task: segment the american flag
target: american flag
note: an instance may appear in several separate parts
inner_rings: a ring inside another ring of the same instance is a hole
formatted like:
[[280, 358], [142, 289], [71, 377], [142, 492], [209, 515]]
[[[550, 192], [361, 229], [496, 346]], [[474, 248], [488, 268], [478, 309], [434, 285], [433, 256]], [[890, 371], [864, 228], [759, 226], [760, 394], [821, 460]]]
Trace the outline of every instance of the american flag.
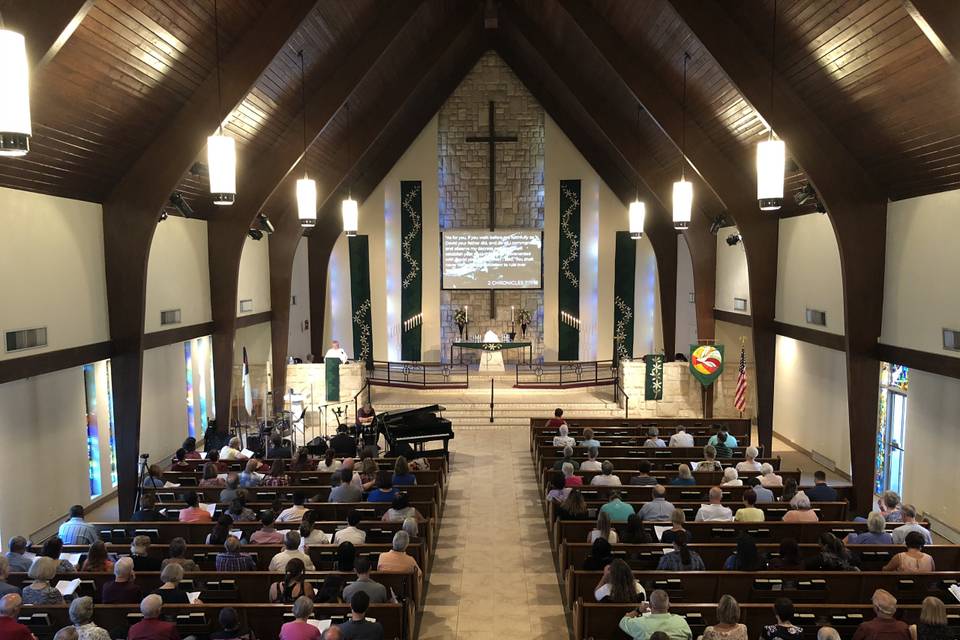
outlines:
[[745, 350], [742, 344], [739, 363], [737, 383], [734, 401], [735, 408], [741, 413], [745, 410], [746, 404], [747, 380], [745, 358]]

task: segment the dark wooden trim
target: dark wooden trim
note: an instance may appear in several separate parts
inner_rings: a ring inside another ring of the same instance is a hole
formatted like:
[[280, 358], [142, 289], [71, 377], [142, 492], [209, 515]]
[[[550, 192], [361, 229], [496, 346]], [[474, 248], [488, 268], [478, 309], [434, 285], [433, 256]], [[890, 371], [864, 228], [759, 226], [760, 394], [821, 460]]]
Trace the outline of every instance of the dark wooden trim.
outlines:
[[944, 60], [948, 62], [955, 70], [960, 69], [960, 63], [957, 58], [960, 54], [960, 7], [957, 2], [946, 2], [942, 0], [904, 0], [904, 8]]
[[107, 341], [96, 343], [15, 358], [0, 361], [0, 384], [54, 372], [110, 358], [112, 353], [112, 342]]
[[960, 358], [881, 343], [877, 345], [877, 356], [878, 360], [905, 365], [911, 368], [942, 376], [960, 379]]
[[[61, 0], [45, 4], [41, 11], [33, 0], [15, 0], [2, 6], [5, 27], [14, 30], [25, 36], [28, 64], [31, 72], [35, 73], [55, 56], [89, 11], [94, 6], [94, 0]], [[31, 84], [36, 81], [32, 79]]]
[[750, 327], [753, 323], [750, 315], [716, 309], [713, 309], [713, 318], [716, 320], [738, 325]]
[[213, 334], [213, 321], [209, 322], [174, 328], [145, 334], [143, 340], [143, 346], [144, 350], [156, 348], [182, 342], [196, 338]]
[[[691, 258], [694, 289], [697, 334], [697, 338], [715, 338], [715, 318], [714, 313], [716, 277], [716, 238], [708, 231], [708, 223], [704, 216], [698, 215], [693, 218], [690, 226], [683, 234]], [[678, 345], [682, 350], [686, 350], [686, 345]]]
[[241, 328], [272, 321], [273, 311], [265, 311], [249, 315], [239, 316], [236, 318], [235, 325], [237, 329]]
[[774, 321], [774, 328], [777, 335], [779, 335], [834, 350], [842, 351], [846, 351], [846, 339], [844, 335], [831, 333], [824, 331], [776, 321]]
[[272, 378], [275, 409], [282, 408], [283, 398], [286, 388], [286, 379], [291, 302], [291, 295], [294, 259], [302, 234], [302, 228], [295, 210], [288, 210], [279, 217], [276, 230], [270, 238], [269, 254], [271, 310]]

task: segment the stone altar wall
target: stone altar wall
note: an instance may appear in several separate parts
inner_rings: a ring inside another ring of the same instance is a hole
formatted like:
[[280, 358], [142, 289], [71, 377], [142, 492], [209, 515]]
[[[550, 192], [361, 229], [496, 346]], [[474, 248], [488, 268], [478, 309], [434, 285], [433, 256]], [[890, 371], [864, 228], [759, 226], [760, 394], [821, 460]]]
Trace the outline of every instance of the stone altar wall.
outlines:
[[[326, 406], [322, 414], [320, 408], [327, 404], [325, 397], [325, 364], [321, 363], [287, 364], [287, 391], [292, 388], [296, 394], [303, 395], [307, 413], [305, 421], [308, 432], [312, 430], [318, 435], [324, 432], [328, 435], [334, 435], [337, 420], [333, 412], [334, 405]], [[362, 363], [349, 362], [340, 366], [340, 387], [339, 402], [344, 403], [345, 414], [340, 417], [340, 422], [351, 423], [355, 422], [355, 414], [353, 398], [360, 390], [366, 379], [366, 372]], [[289, 409], [289, 403], [284, 408]]]
[[[508, 66], [494, 52], [487, 52], [442, 106], [438, 118], [439, 188], [440, 229], [471, 228], [489, 228], [489, 152], [486, 143], [466, 142], [465, 137], [488, 135], [488, 101], [495, 101], [495, 125], [497, 135], [515, 135], [519, 142], [497, 143], [495, 187], [497, 228], [544, 228], [544, 111]], [[543, 352], [543, 291], [496, 291], [496, 318], [490, 319], [490, 295], [488, 291], [444, 291], [440, 293], [441, 359], [449, 359], [450, 345], [460, 337], [452, 316], [457, 308], [469, 305], [470, 325], [463, 338], [491, 330], [500, 335], [510, 330], [510, 306], [528, 309], [534, 318], [526, 334], [536, 356]], [[504, 362], [517, 361], [520, 351], [504, 351]], [[464, 362], [478, 362], [479, 354], [464, 350]], [[520, 341], [520, 325], [516, 329]]]
[[[689, 372], [689, 364], [685, 362], [666, 363], [664, 369], [664, 388], [663, 399], [659, 401], [644, 401], [644, 388], [646, 365], [642, 360], [621, 361], [620, 382], [629, 399], [629, 412], [631, 417], [702, 417], [701, 386]], [[735, 363], [734, 366], [725, 366], [720, 378], [714, 383], [713, 417], [740, 417], [733, 405], [738, 369]], [[754, 387], [755, 369], [749, 363], [747, 367], [748, 391], [747, 406], [742, 417], [753, 419], [755, 415], [754, 403], [751, 395]]]

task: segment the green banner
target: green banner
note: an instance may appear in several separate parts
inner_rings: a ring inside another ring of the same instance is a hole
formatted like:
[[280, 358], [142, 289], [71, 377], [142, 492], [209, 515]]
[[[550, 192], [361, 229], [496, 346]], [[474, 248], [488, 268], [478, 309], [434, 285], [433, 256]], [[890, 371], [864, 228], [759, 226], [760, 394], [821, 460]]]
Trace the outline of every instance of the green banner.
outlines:
[[712, 344], [702, 345], [690, 344], [689, 368], [694, 377], [705, 387], [710, 386], [722, 374], [724, 362], [724, 346], [719, 344]]
[[349, 244], [350, 271], [351, 281], [351, 301], [354, 359], [366, 361], [368, 367], [372, 367], [373, 354], [372, 315], [370, 284], [368, 235], [356, 235], [348, 238]]
[[581, 180], [560, 180], [560, 189], [559, 279], [558, 286], [559, 320], [558, 353], [558, 360], [579, 360], [580, 276], [581, 206]]
[[614, 340], [613, 351], [617, 359], [633, 358], [634, 330], [635, 285], [636, 241], [630, 237], [629, 231], [617, 231], [615, 241], [615, 264], [613, 320], [614, 324], [613, 338]]
[[339, 402], [340, 377], [339, 370], [341, 362], [340, 358], [325, 358], [325, 398], [327, 402]]
[[656, 354], [649, 354], [643, 357], [646, 364], [645, 383], [645, 400], [661, 400], [663, 396], [664, 355]]
[[401, 359], [407, 361], [417, 361], [421, 360], [422, 323], [422, 186], [420, 181], [401, 181], [401, 272]]

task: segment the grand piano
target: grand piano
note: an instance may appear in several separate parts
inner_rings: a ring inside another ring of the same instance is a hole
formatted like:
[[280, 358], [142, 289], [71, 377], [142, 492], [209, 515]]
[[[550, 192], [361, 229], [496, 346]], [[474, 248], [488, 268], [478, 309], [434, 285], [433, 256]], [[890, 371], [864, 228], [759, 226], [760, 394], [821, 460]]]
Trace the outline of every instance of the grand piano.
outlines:
[[378, 414], [377, 418], [380, 423], [380, 429], [384, 435], [391, 449], [396, 449], [402, 445], [408, 445], [416, 451], [424, 451], [424, 444], [429, 442], [442, 441], [444, 455], [448, 456], [448, 441], [454, 438], [451, 421], [442, 417], [442, 412], [446, 409], [438, 404], [428, 406], [396, 410]]

